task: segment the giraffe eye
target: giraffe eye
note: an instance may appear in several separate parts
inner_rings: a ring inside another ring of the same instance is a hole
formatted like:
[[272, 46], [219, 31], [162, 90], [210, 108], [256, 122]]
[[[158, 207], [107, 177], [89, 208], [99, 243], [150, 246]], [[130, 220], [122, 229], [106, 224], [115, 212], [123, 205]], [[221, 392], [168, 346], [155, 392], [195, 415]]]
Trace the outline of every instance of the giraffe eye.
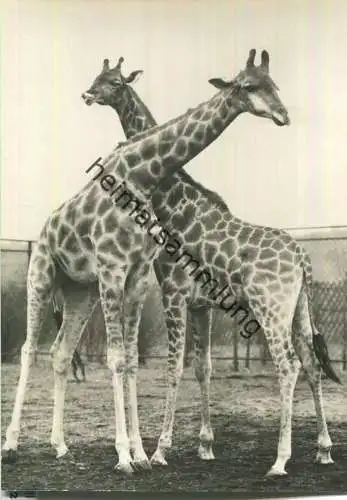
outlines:
[[118, 80], [114, 80], [113, 82], [112, 80], [112, 86], [114, 87], [118, 87], [122, 85], [122, 81]]
[[241, 86], [245, 89], [249, 91], [253, 91], [256, 90], [257, 86], [255, 85], [251, 82], [246, 82]]

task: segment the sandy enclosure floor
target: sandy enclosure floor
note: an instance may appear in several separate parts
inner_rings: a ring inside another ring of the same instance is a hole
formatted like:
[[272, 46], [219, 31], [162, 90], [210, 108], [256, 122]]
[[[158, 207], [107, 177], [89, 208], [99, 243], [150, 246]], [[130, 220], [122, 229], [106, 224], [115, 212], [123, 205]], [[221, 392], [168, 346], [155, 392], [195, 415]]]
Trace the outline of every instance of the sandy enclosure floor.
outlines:
[[[90, 363], [87, 367], [87, 384], [76, 384], [70, 378], [67, 394], [65, 421], [66, 441], [72, 453], [69, 459], [57, 461], [49, 444], [52, 415], [53, 376], [49, 362], [40, 361], [33, 369], [22, 421], [20, 457], [15, 465], [2, 464], [2, 489], [43, 490], [120, 490], [143, 491], [227, 491], [236, 495], [240, 492], [278, 494], [341, 493], [347, 491], [347, 374], [342, 376], [344, 387], [323, 380], [323, 390], [328, 426], [334, 445], [332, 455], [336, 464], [323, 467], [314, 464], [317, 433], [313, 402], [308, 384], [301, 378], [297, 385], [294, 401], [292, 460], [287, 465], [288, 476], [275, 480], [264, 479], [264, 475], [274, 461], [277, 445], [279, 411], [278, 407], [279, 395], [277, 380], [271, 376], [249, 376], [235, 377], [230, 366], [223, 362], [215, 362], [211, 390], [211, 417], [215, 435], [214, 453], [217, 459], [213, 462], [203, 462], [197, 456], [200, 415], [199, 389], [191, 368], [186, 369], [179, 392], [172, 450], [168, 458], [169, 467], [156, 469], [127, 478], [121, 477], [112, 470], [116, 462], [114, 412], [110, 372], [105, 368]], [[141, 430], [145, 449], [150, 456], [155, 449], [161, 426], [166, 388], [164, 362], [154, 362], [139, 371], [139, 411]], [[2, 365], [2, 443], [10, 419], [19, 372], [19, 365]]]

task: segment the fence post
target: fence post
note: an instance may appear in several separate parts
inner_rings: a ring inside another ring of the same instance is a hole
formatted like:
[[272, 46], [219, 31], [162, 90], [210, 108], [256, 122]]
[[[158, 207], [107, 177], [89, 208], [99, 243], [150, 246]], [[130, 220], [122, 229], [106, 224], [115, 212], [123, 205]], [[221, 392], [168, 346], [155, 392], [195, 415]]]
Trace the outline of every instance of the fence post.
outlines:
[[28, 267], [29, 265], [32, 252], [32, 242], [30, 239], [28, 242]]
[[262, 342], [261, 347], [261, 363], [264, 367], [266, 365], [267, 361], [267, 349], [268, 351], [266, 336], [265, 338], [265, 334], [263, 334]]
[[343, 358], [343, 371], [346, 371], [347, 369], [347, 313], [345, 310], [344, 312], [344, 339]]
[[250, 363], [250, 351], [251, 339], [248, 339], [246, 342], [246, 355], [245, 366], [248, 370], [249, 369]]
[[239, 334], [239, 333], [235, 327], [233, 331], [233, 357], [234, 371], [238, 372], [239, 370], [238, 348]]
[[343, 290], [344, 301], [343, 308], [344, 326], [343, 324], [344, 329], [343, 350], [343, 371], [347, 371], [347, 302], [346, 298], [347, 292], [347, 274], [346, 272], [346, 277], [344, 281]]

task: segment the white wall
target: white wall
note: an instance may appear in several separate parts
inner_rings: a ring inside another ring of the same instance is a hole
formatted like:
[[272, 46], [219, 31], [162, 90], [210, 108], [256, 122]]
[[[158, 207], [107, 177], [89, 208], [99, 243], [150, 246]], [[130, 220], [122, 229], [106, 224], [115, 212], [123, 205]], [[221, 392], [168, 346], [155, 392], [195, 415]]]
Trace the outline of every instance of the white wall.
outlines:
[[187, 169], [196, 179], [223, 196], [234, 214], [256, 223], [278, 226], [321, 226], [347, 223], [347, 168], [345, 156], [347, 107], [346, 92], [347, 70], [347, 47], [345, 24], [347, 6], [345, 0], [330, 2], [293, 0], [289, 2], [266, 0], [135, 1], [51, 0], [4, 0], [3, 8], [1, 87], [2, 95], [1, 128], [2, 150], [2, 237], [11, 238], [36, 239], [45, 219], [53, 208], [72, 195], [86, 182], [85, 168], [99, 156], [106, 154], [124, 135], [113, 110], [96, 106], [87, 107], [80, 97], [100, 70], [103, 58], [108, 57], [114, 65], [121, 55], [125, 57], [124, 70], [144, 69], [144, 74], [135, 87], [160, 124], [207, 99], [215, 92], [206, 80], [217, 75], [230, 79], [243, 68], [250, 48], [267, 49], [270, 53], [270, 73], [281, 89], [280, 96], [290, 113], [293, 125], [283, 128], [276, 127], [271, 121], [242, 115], [216, 142], [190, 163]]

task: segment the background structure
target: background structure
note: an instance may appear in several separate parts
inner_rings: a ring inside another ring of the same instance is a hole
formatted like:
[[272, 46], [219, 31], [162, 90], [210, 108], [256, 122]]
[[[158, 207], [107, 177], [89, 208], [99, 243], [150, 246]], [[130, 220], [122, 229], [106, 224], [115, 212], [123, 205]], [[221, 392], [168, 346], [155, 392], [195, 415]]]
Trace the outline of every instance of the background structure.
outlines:
[[347, 113], [344, 83], [347, 79], [345, 23], [345, 0], [324, 1], [230, 0], [180, 0], [173, 2], [166, 0], [76, 0], [69, 2], [62, 0], [3, 0], [2, 5], [1, 83], [2, 101], [2, 201], [1, 222], [3, 238], [36, 240], [47, 215], [87, 182], [85, 170], [95, 159], [108, 153], [125, 136], [113, 109], [97, 106], [88, 107], [81, 98], [101, 69], [105, 56], [115, 65], [120, 56], [124, 57], [124, 73], [143, 68], [144, 74], [134, 86], [159, 125], [208, 99], [216, 92], [207, 80], [214, 77], [233, 78], [244, 67], [250, 48], [257, 48], [257, 62], [264, 47], [270, 52], [270, 73], [280, 88], [280, 97], [290, 113], [291, 127], [276, 127], [271, 121], [243, 115], [214, 143], [189, 163], [187, 170], [195, 179], [221, 195], [236, 215], [250, 222], [277, 227], [296, 227], [345, 225], [347, 172], [345, 165], [345, 124]]
[[[308, 251], [312, 259], [314, 280], [314, 308], [316, 324], [327, 341], [332, 359], [341, 370], [347, 370], [347, 227], [310, 230], [290, 230]], [[2, 240], [1, 245], [1, 256], [3, 284], [2, 289], [2, 361], [17, 359], [21, 345], [25, 338], [26, 308], [25, 287], [27, 266], [34, 242]], [[229, 318], [220, 311], [215, 310], [213, 326], [213, 357], [228, 359], [236, 371], [244, 368], [256, 370], [273, 369], [263, 333], [259, 331], [248, 342], [240, 336], [241, 326], [237, 317]], [[140, 327], [139, 342], [140, 354], [145, 361], [165, 358], [167, 349], [165, 320], [162, 309], [160, 291], [154, 275], [144, 308]], [[90, 361], [104, 362], [106, 350], [105, 342], [106, 338], [102, 309], [98, 307], [84, 332], [78, 349]], [[51, 317], [48, 317], [41, 336], [40, 345], [40, 354], [46, 356], [56, 334], [56, 329]], [[187, 341], [187, 353], [192, 348], [188, 330]]]

